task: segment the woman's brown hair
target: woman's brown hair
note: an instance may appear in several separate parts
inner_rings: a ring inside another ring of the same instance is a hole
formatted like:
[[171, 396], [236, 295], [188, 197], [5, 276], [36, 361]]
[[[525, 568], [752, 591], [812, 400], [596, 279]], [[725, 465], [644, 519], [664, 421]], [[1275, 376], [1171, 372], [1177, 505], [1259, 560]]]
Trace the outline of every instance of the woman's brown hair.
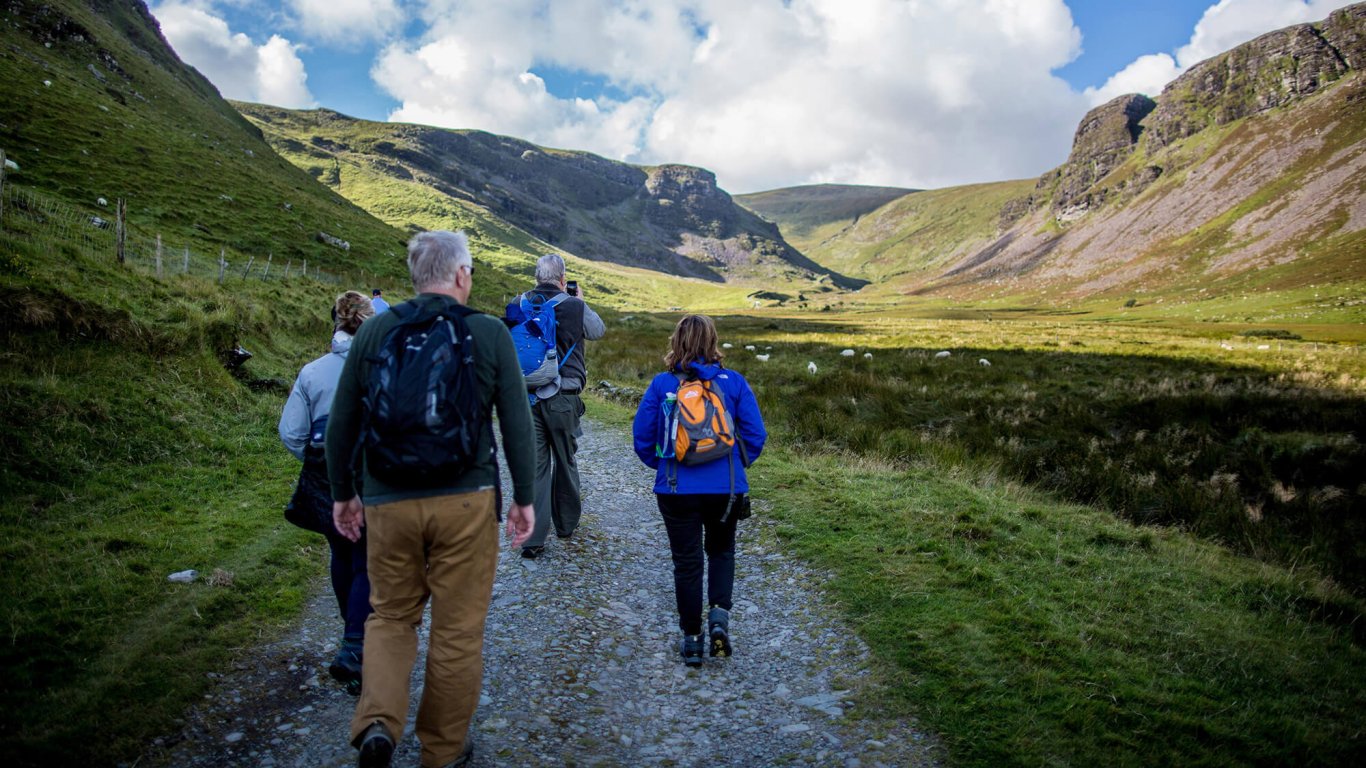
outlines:
[[350, 334], [354, 335], [363, 321], [374, 315], [373, 306], [369, 298], [357, 291], [351, 290], [338, 295], [334, 304], [335, 322], [336, 328]]
[[663, 360], [667, 369], [671, 371], [684, 366], [688, 363], [700, 360], [706, 363], [719, 363], [724, 358], [717, 345], [718, 336], [713, 321], [706, 315], [687, 315], [680, 320], [670, 338], [670, 347]]

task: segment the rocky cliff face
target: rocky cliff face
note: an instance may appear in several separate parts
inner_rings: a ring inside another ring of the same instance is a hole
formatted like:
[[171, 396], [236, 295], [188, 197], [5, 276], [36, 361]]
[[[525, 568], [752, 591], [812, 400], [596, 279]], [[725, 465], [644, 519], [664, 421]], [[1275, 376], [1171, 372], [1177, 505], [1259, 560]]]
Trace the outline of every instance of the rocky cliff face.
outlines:
[[1366, 53], [1363, 49], [1363, 28], [1366, 24], [1366, 4], [1359, 4], [1335, 11], [1322, 25], [1304, 24], [1272, 32], [1197, 65], [1166, 86], [1151, 119], [1144, 123], [1154, 146], [1161, 147], [1213, 125], [1220, 125], [1293, 102], [1342, 77], [1348, 71], [1358, 67]]
[[1141, 133], [1140, 122], [1152, 112], [1157, 104], [1151, 99], [1138, 93], [1119, 97], [1093, 110], [1084, 117], [1075, 134], [1072, 151], [1066, 164], [1040, 179], [1040, 191], [1056, 185], [1051, 208], [1059, 219], [1069, 221], [1104, 200], [1104, 194], [1092, 193], [1092, 187], [1128, 158], [1138, 141]]
[[1366, 164], [1366, 47], [1366, 2], [1335, 11], [1326, 21], [1275, 31], [1199, 64], [1168, 86], [1156, 101], [1127, 95], [1092, 110], [1079, 126], [1068, 162], [1040, 178], [1032, 194], [1001, 207], [996, 241], [974, 247], [934, 274], [917, 275], [915, 290], [990, 293], [1028, 285], [1075, 297], [1122, 290], [1139, 293], [1178, 286], [1205, 297], [1215, 282], [1254, 270], [1276, 269], [1280, 286], [1307, 284], [1331, 274], [1334, 281], [1366, 278]]
[[[1366, 2], [1339, 9], [1321, 24], [1303, 24], [1272, 32], [1198, 64], [1168, 85], [1156, 101], [1137, 94], [1122, 96], [1090, 111], [1079, 125], [1067, 163], [1043, 175], [1028, 203], [1035, 210], [1046, 204], [1056, 222], [1069, 223], [1103, 206], [1107, 201], [1130, 199], [1141, 193], [1167, 170], [1162, 164], [1145, 164], [1118, 178], [1105, 178], [1138, 151], [1142, 140], [1149, 155], [1200, 131], [1287, 105], [1304, 98], [1362, 67], [1366, 59]], [[1002, 225], [1012, 224], [1022, 216], [1022, 206], [1017, 204], [1002, 212]]]

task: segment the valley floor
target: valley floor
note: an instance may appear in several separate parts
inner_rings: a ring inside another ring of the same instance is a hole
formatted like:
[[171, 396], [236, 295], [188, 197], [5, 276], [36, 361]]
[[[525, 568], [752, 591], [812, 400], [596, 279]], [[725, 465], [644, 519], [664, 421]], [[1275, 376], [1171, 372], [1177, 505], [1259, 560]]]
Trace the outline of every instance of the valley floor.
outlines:
[[[779, 550], [771, 521], [762, 509], [741, 525], [732, 630], [737, 654], [729, 660], [709, 659], [700, 670], [686, 670], [677, 655], [671, 567], [664, 530], [651, 491], [652, 475], [630, 452], [630, 437], [618, 428], [586, 422], [579, 453], [586, 513], [577, 536], [567, 543], [553, 540], [544, 557], [528, 562], [508, 547], [501, 552], [486, 636], [484, 690], [475, 721], [476, 766], [565, 765], [622, 766], [761, 765], [886, 766], [935, 765], [944, 761], [941, 747], [912, 722], [890, 721], [860, 707], [874, 682], [869, 651], [837, 617], [838, 608], [820, 588], [825, 579]], [[297, 629], [281, 640], [247, 653], [190, 714], [183, 731], [146, 745], [144, 764], [172, 766], [338, 766], [354, 764], [355, 751], [345, 743], [354, 700], [328, 679], [325, 669], [337, 631], [335, 607], [321, 582]], [[426, 642], [425, 626], [408, 723], [394, 765], [417, 765], [418, 745], [412, 733]]]

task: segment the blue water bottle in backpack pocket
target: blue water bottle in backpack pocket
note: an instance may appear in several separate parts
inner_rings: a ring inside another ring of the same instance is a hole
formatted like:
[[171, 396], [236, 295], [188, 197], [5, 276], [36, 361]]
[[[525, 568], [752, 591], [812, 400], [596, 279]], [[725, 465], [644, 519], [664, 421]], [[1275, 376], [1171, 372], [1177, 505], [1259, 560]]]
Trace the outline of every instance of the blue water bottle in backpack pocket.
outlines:
[[675, 454], [672, 426], [674, 422], [676, 406], [676, 394], [671, 392], [666, 394], [665, 399], [661, 405], [661, 424], [662, 438], [657, 441], [655, 448], [657, 458], [673, 458]]

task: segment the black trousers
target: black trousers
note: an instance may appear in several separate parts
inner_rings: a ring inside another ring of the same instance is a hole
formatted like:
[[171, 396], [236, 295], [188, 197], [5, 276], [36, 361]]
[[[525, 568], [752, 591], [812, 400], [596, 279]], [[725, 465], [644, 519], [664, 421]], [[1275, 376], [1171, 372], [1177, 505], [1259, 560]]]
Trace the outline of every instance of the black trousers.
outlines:
[[684, 634], [693, 635], [701, 634], [703, 621], [703, 575], [705, 570], [707, 589], [707, 604], [729, 610], [732, 606], [736, 526], [738, 522], [733, 515], [725, 522], [720, 521], [727, 507], [728, 494], [655, 494], [667, 531], [673, 560], [675, 589], [680, 628]]

